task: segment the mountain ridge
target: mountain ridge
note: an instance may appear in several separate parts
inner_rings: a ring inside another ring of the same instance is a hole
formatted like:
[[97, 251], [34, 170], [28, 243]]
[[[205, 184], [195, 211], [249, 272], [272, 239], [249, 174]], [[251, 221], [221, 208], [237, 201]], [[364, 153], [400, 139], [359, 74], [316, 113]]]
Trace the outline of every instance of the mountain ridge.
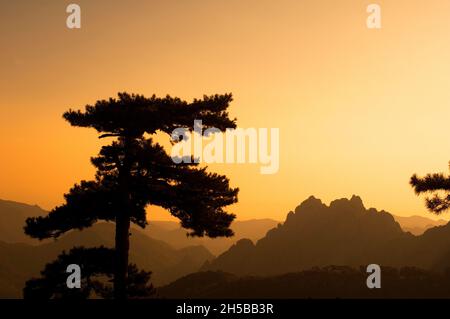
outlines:
[[357, 266], [373, 263], [394, 267], [407, 266], [440, 269], [450, 265], [450, 224], [429, 229], [423, 235], [417, 236], [403, 231], [392, 215], [385, 211], [372, 208], [366, 209], [360, 197], [356, 196], [334, 200], [328, 206], [312, 195], [287, 214], [285, 222], [268, 231], [266, 236], [255, 242], [247, 239], [240, 240], [228, 250], [203, 267], [201, 271], [222, 271], [240, 275], [275, 275], [288, 272], [293, 272], [318, 266], [338, 265]]

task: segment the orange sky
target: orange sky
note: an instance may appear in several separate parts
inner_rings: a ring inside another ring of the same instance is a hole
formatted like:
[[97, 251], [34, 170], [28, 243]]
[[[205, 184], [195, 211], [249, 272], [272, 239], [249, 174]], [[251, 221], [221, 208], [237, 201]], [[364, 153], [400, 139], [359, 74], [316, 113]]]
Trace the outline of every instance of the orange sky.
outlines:
[[[413, 173], [447, 171], [450, 149], [450, 88], [450, 2], [446, 0], [411, 0], [377, 1], [382, 7], [382, 30], [366, 29], [367, 5], [376, 1], [350, 0], [269, 0], [61, 1], [42, 1], [3, 1], [0, 10], [0, 37], [2, 44], [0, 55], [0, 150], [0, 198], [35, 203], [47, 209], [61, 203], [63, 194], [78, 180], [92, 178], [94, 171], [88, 159], [97, 153], [101, 144], [93, 130], [70, 127], [60, 116], [70, 107], [77, 108], [123, 91], [145, 94], [174, 95], [188, 100], [207, 94], [233, 92], [234, 98], [230, 111], [240, 127], [280, 127], [280, 171], [274, 175], [259, 175], [259, 165], [211, 165], [211, 170], [229, 175], [233, 186], [240, 186], [240, 202], [229, 209], [241, 219], [269, 217], [283, 221], [288, 211], [312, 194], [326, 201], [357, 194], [362, 197], [367, 207], [375, 207], [400, 215], [420, 214], [430, 216], [423, 207], [423, 198], [416, 197], [407, 182]], [[65, 25], [65, 7], [72, 2], [80, 4], [82, 11], [82, 30], [68, 30]], [[157, 210], [151, 218], [166, 219], [167, 215]]]

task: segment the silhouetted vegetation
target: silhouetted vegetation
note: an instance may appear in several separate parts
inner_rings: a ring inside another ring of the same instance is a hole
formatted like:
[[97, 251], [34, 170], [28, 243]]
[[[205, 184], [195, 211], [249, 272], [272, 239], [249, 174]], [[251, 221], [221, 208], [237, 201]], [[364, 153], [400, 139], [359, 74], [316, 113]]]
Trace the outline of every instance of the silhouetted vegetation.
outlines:
[[67, 231], [89, 227], [99, 220], [114, 221], [116, 225], [115, 237], [114, 288], [114, 296], [118, 299], [126, 299], [130, 222], [144, 228], [147, 224], [145, 208], [150, 204], [160, 206], [166, 209], [181, 221], [181, 226], [191, 230], [189, 234], [193, 236], [231, 236], [233, 233], [229, 227], [235, 216], [226, 212], [223, 207], [237, 202], [238, 189], [230, 188], [229, 181], [225, 176], [209, 173], [193, 161], [189, 163], [175, 164], [163, 147], [146, 136], [161, 132], [169, 134], [176, 128], [187, 128], [192, 132], [194, 120], [202, 120], [203, 129], [214, 128], [222, 130], [235, 127], [235, 120], [230, 120], [226, 111], [232, 99], [231, 94], [219, 95], [197, 99], [190, 103], [168, 96], [164, 98], [150, 97], [120, 93], [117, 99], [102, 100], [93, 105], [87, 105], [84, 112], [71, 110], [65, 113], [64, 117], [71, 125], [96, 129], [100, 138], [113, 137], [117, 139], [109, 145], [102, 147], [99, 155], [91, 160], [97, 171], [95, 180], [79, 182], [65, 196], [65, 203], [53, 209], [47, 216], [30, 218], [26, 220], [25, 232], [32, 237], [41, 239], [58, 237]]
[[422, 178], [418, 177], [415, 173], [410, 179], [410, 183], [417, 195], [425, 193], [426, 194], [432, 194], [432, 196], [425, 199], [426, 203], [426, 207], [433, 213], [438, 215], [450, 208], [450, 176], [446, 175], [442, 173], [435, 173], [433, 174], [428, 174]]
[[[45, 268], [41, 273], [42, 277], [28, 280], [24, 289], [24, 298], [29, 299], [51, 299], [58, 298], [85, 299], [91, 297], [113, 298], [113, 293], [111, 282], [115, 268], [114, 250], [103, 247], [86, 249], [81, 247], [71, 249], [69, 253], [63, 252], [54, 262], [47, 264]], [[128, 273], [126, 285], [128, 298], [144, 298], [152, 296], [155, 291], [150, 281], [151, 273], [138, 269], [136, 265], [130, 264], [128, 268]], [[81, 288], [73, 289], [69, 289], [66, 284], [67, 274], [66, 269], [69, 264], [75, 264], [81, 266]]]
[[239, 277], [225, 272], [201, 272], [186, 276], [168, 285], [157, 290], [157, 294], [166, 298], [291, 298], [450, 298], [450, 272], [437, 273], [411, 267], [396, 268], [382, 267], [382, 274], [381, 289], [369, 289], [366, 284], [367, 273], [365, 267], [355, 268], [344, 266], [329, 266], [320, 268], [316, 267], [303, 271], [268, 277], [261, 277], [249, 276]]

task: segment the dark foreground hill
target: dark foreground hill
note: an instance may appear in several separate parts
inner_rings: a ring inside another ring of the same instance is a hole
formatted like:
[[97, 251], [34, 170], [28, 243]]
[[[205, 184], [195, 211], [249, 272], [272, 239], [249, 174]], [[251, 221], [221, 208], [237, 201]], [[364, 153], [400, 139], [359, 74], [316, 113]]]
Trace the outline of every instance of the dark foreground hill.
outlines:
[[415, 236], [402, 230], [400, 226], [389, 213], [372, 208], [367, 210], [359, 197], [354, 196], [350, 199], [333, 200], [328, 207], [318, 199], [311, 197], [298, 206], [295, 211], [288, 214], [285, 223], [271, 230], [255, 244], [250, 240], [242, 239], [211, 263], [204, 266], [202, 270], [218, 270], [240, 275], [274, 275], [331, 265], [343, 265], [357, 267], [374, 263], [383, 266], [400, 267], [409, 266], [437, 270], [442, 270], [450, 266], [450, 224], [429, 229], [422, 236]]
[[[88, 229], [81, 231], [74, 231], [67, 234], [57, 241], [35, 246], [24, 244], [15, 244], [0, 242], [0, 298], [21, 297], [25, 281], [33, 276], [37, 276], [47, 262], [53, 261], [63, 250], [67, 251], [76, 246], [94, 247], [99, 246], [113, 247], [114, 239], [114, 225], [109, 223], [99, 223]], [[175, 249], [164, 242], [150, 238], [138, 230], [133, 230], [130, 240], [130, 261], [137, 264], [141, 268], [153, 272], [152, 281], [156, 286], [168, 283], [180, 277], [198, 270], [205, 262], [214, 256], [202, 246], [192, 246], [181, 249]]]
[[450, 298], [450, 273], [435, 273], [413, 268], [404, 268], [398, 269], [383, 267], [381, 271], [381, 289], [369, 289], [366, 284], [367, 274], [364, 267], [357, 269], [345, 266], [341, 267], [330, 266], [322, 268], [316, 268], [299, 272], [267, 277], [247, 276], [242, 277], [222, 272], [200, 272], [183, 277], [168, 285], [158, 289], [158, 296], [166, 298], [272, 298], [278, 299], [289, 298]]

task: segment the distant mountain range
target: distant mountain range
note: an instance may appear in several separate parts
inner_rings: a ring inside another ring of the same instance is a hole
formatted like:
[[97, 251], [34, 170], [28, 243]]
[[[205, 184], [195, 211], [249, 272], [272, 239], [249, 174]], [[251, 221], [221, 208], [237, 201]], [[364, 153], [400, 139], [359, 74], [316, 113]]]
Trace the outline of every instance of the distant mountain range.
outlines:
[[[229, 238], [217, 238], [213, 239], [209, 238], [187, 237], [186, 235], [187, 231], [181, 228], [178, 222], [170, 221], [150, 221], [148, 226], [144, 230], [135, 226], [135, 228], [152, 238], [166, 242], [174, 248], [179, 249], [194, 246], [202, 245], [215, 255], [222, 253], [238, 240], [244, 238], [248, 238], [255, 241], [263, 237], [269, 229], [277, 226], [278, 222], [271, 219], [255, 219], [244, 221], [237, 221], [233, 222], [232, 227], [236, 235]], [[48, 212], [35, 205], [34, 206], [12, 201], [0, 200], [0, 241], [8, 243], [25, 243], [33, 245], [42, 244], [42, 242], [25, 235], [23, 231], [26, 218], [34, 216], [42, 216], [47, 214]]]
[[447, 225], [448, 221], [443, 219], [435, 220], [428, 218], [420, 216], [410, 216], [406, 217], [402, 216], [392, 215], [394, 218], [400, 225], [404, 231], [409, 232], [415, 235], [421, 235], [427, 230], [433, 227]]
[[[186, 230], [182, 229], [177, 222], [165, 221], [150, 221], [144, 232], [150, 236], [156, 239], [162, 240], [170, 244], [176, 248], [181, 248], [192, 245], [203, 245], [216, 256], [224, 252], [232, 246], [233, 244], [241, 239], [249, 239], [254, 242], [264, 237], [268, 231], [277, 226], [281, 222], [271, 219], [255, 219], [244, 221], [237, 221], [233, 222], [232, 227], [236, 235], [229, 238], [195, 238], [186, 236]], [[405, 217], [393, 215], [395, 221], [397, 221], [405, 232], [410, 232], [415, 235], [421, 235], [427, 230], [434, 227], [446, 225], [448, 221], [441, 219], [436, 221], [432, 219], [420, 216], [413, 216]]]
[[[232, 227], [236, 235], [229, 238], [217, 238], [213, 239], [209, 238], [187, 237], [184, 229], [180, 227], [179, 223], [174, 221], [149, 221], [149, 225], [144, 229], [139, 229], [152, 238], [164, 241], [177, 249], [195, 245], [204, 245], [213, 255], [218, 255], [224, 252], [228, 249], [237, 241], [241, 239], [249, 239], [255, 242], [265, 236], [268, 231], [277, 226], [281, 222], [271, 219], [254, 219], [242, 221], [238, 220], [233, 222]], [[43, 243], [35, 239], [31, 238], [23, 233], [23, 227], [25, 223], [25, 219], [32, 216], [39, 216], [46, 215], [48, 212], [36, 205], [30, 205], [12, 201], [0, 200], [0, 240], [9, 243], [25, 243], [34, 245]], [[392, 215], [400, 225], [404, 231], [408, 231], [415, 235], [420, 235], [430, 228], [447, 224], [446, 220], [435, 220], [420, 216], [411, 216], [407, 217]]]
[[[426, 269], [441, 270], [450, 266], [450, 226], [443, 221], [436, 221], [418, 216], [408, 217], [394, 217], [386, 212], [373, 209], [365, 209], [360, 197], [354, 196], [350, 199], [335, 200], [328, 206], [312, 196], [288, 215], [284, 224], [270, 219], [264, 219], [234, 222], [232, 226], [236, 234], [234, 238], [214, 239], [186, 237], [186, 233], [176, 222], [152, 221], [146, 229], [132, 228], [130, 260], [143, 269], [153, 271], [152, 281], [157, 286], [162, 286], [173, 295], [177, 284], [184, 285], [193, 277], [182, 277], [203, 270], [199, 275], [206, 287], [198, 295], [208, 292], [210, 271], [219, 271], [221, 275], [210, 275], [219, 278], [232, 278], [237, 282], [253, 285], [253, 281], [244, 276], [270, 276], [276, 282], [284, 273], [296, 273], [318, 266], [341, 265], [357, 267], [371, 263], [397, 267], [414, 266]], [[112, 247], [114, 239], [114, 225], [110, 223], [100, 223], [83, 231], [71, 231], [56, 241], [50, 240], [40, 242], [23, 235], [23, 228], [26, 217], [45, 215], [46, 211], [38, 207], [10, 201], [0, 200], [0, 297], [20, 297], [25, 281], [39, 274], [46, 263], [52, 261], [58, 254], [75, 246], [93, 247], [102, 245]], [[420, 237], [403, 231], [399, 224], [403, 224], [404, 229], [412, 229], [417, 234], [428, 228]], [[219, 256], [215, 259], [208, 249]], [[172, 281], [174, 286], [168, 285]]]
[[234, 237], [224, 238], [215, 238], [213, 239], [205, 237], [201, 238], [195, 237], [186, 237], [187, 230], [181, 228], [177, 222], [153, 221], [149, 221], [149, 224], [143, 231], [151, 237], [164, 241], [176, 248], [181, 248], [193, 245], [203, 245], [216, 256], [222, 253], [232, 246], [238, 240], [245, 238], [255, 241], [263, 237], [267, 232], [269, 230], [277, 226], [278, 222], [271, 219], [252, 219], [254, 220], [240, 221], [234, 221], [232, 224], [232, 228], [235, 233]]
[[242, 239], [210, 263], [204, 265], [203, 270], [218, 270], [238, 275], [257, 275], [268, 276], [303, 270], [318, 266], [341, 265], [357, 267], [374, 263], [384, 266], [400, 267], [407, 266], [440, 270], [450, 266], [450, 224], [429, 229], [422, 235], [416, 236], [402, 230], [400, 226], [389, 213], [372, 208], [366, 210], [360, 197], [354, 196], [350, 199], [333, 200], [328, 207], [318, 199], [311, 197], [298, 206], [295, 211], [288, 214], [285, 222], [267, 232], [266, 236], [254, 243], [248, 239]]

